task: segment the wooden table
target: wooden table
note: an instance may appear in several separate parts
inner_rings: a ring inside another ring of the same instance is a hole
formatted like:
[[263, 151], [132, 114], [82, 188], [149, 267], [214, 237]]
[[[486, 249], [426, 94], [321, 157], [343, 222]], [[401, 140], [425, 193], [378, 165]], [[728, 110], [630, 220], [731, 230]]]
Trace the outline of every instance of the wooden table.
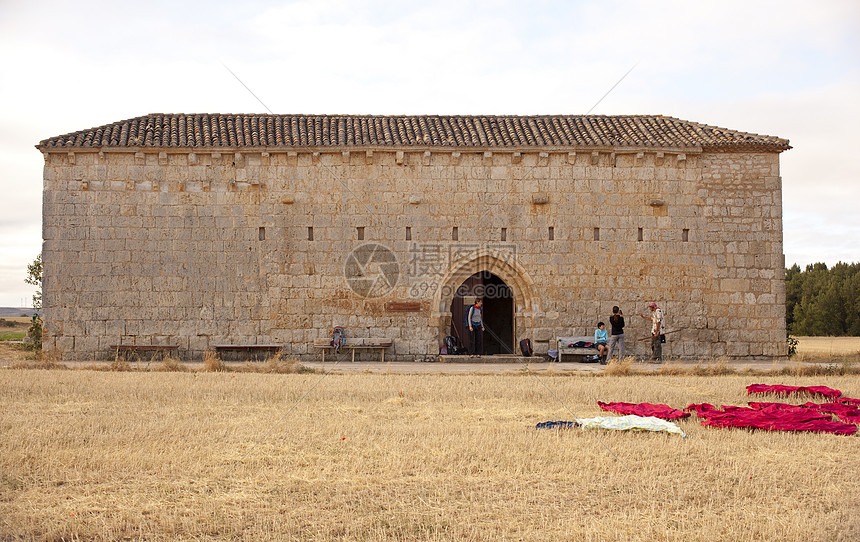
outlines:
[[[236, 352], [246, 352], [250, 355], [252, 352], [257, 353], [255, 352], [267, 353], [280, 351], [283, 347], [283, 345], [277, 344], [252, 344], [244, 345], [222, 344], [220, 345], [213, 345], [213, 348], [218, 352], [227, 352], [231, 351]], [[252, 357], [256, 360], [259, 358], [255, 355]]]
[[594, 342], [594, 336], [584, 336], [582, 337], [557, 337], [558, 362], [562, 362], [562, 354], [569, 355], [586, 356], [597, 355], [599, 350], [595, 347], [573, 347], [568, 345], [578, 342]]
[[[380, 362], [384, 362], [384, 355], [387, 348], [393, 347], [394, 341], [391, 339], [375, 338], [349, 338], [345, 340], [345, 344], [340, 347], [343, 349], [347, 349], [351, 351], [351, 361], [355, 362], [355, 351], [358, 349], [379, 350], [381, 355]], [[322, 362], [325, 363], [325, 353], [327, 349], [333, 349], [330, 338], [316, 338], [312, 345], [315, 348], [321, 349], [322, 355]]]

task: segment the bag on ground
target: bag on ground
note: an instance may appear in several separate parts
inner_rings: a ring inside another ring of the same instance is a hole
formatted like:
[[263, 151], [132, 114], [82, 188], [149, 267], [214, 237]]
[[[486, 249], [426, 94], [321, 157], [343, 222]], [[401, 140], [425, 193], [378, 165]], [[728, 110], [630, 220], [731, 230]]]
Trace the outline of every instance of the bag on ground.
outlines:
[[523, 356], [528, 357], [533, 356], [533, 350], [531, 342], [529, 338], [524, 338], [519, 343], [521, 351]]
[[453, 336], [449, 335], [444, 338], [444, 344], [443, 348], [445, 348], [448, 355], [458, 355], [460, 352], [457, 339]]

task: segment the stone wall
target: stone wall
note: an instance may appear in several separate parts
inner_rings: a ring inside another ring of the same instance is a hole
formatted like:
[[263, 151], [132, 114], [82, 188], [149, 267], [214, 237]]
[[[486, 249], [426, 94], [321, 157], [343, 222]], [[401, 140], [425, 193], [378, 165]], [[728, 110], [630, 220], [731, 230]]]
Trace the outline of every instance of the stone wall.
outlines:
[[[119, 148], [114, 152], [46, 152], [43, 221], [45, 348], [59, 348], [67, 359], [86, 359], [111, 355], [110, 344], [178, 344], [183, 357], [196, 357], [213, 344], [286, 344], [289, 352], [302, 358], [316, 355], [309, 343], [341, 324], [350, 336], [387, 337], [396, 340], [391, 359], [422, 359], [436, 354], [450, 318], [451, 291], [470, 273], [489, 268], [514, 288], [517, 338], [531, 336], [539, 353], [546, 352], [555, 336], [591, 334], [598, 319], [606, 320], [614, 304], [627, 312], [628, 351], [645, 355], [650, 322], [635, 316], [653, 299], [665, 309], [671, 336], [664, 353], [681, 357], [785, 355], [784, 298], [780, 183], [777, 153], [704, 153], [668, 149], [519, 152], [397, 150], [210, 152], [129, 152]], [[379, 297], [361, 297], [346, 265], [354, 248], [373, 242], [389, 249], [399, 263], [396, 285]], [[417, 312], [395, 311], [390, 303], [418, 302]]]

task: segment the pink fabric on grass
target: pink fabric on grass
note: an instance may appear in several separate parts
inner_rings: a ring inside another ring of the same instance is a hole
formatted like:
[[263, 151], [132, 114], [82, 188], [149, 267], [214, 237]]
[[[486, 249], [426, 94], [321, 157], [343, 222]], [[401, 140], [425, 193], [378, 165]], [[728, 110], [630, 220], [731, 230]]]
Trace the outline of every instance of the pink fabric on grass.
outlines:
[[[805, 405], [794, 405], [782, 403], [768, 402], [749, 402], [748, 404], [750, 409], [757, 410], [763, 410], [768, 407], [773, 412], [784, 412], [801, 414], [808, 413], [811, 407], [807, 406], [808, 405], [815, 405], [815, 403], [808, 403]], [[813, 407], [812, 411], [817, 411]], [[736, 407], [740, 409], [744, 407]]]
[[810, 402], [800, 405], [792, 405], [781, 403], [749, 402], [749, 406], [757, 411], [769, 406], [782, 409], [789, 412], [803, 412], [803, 409], [810, 409], [818, 412], [836, 415], [840, 419], [844, 422], [854, 424], [860, 424], [860, 408], [853, 405], [835, 402], [821, 404]]
[[690, 416], [690, 414], [677, 409], [672, 408], [667, 405], [659, 404], [641, 403], [637, 404], [622, 402], [615, 402], [607, 403], [598, 401], [598, 405], [603, 409], [608, 411], [626, 415], [636, 415], [646, 417], [655, 417], [666, 420], [685, 418]]
[[844, 422], [853, 424], [860, 425], [860, 408], [850, 404], [832, 403], [817, 404], [809, 402], [801, 406], [812, 408], [820, 412], [830, 413], [836, 416]]
[[714, 405], [707, 403], [702, 403], [700, 404], [691, 404], [687, 406], [684, 410], [689, 411], [694, 411], [697, 415], [697, 417], [704, 417], [705, 413], [718, 410]]
[[803, 393], [807, 393], [811, 395], [822, 395], [834, 399], [838, 398], [842, 395], [841, 391], [830, 388], [826, 386], [795, 386], [775, 385], [754, 384], [747, 386], [747, 394], [765, 394], [788, 395]]
[[782, 431], [801, 431], [822, 432], [838, 434], [852, 434], [858, 431], [855, 425], [833, 421], [830, 415], [808, 407], [778, 403], [753, 403], [753, 408], [725, 406], [720, 410], [709, 404], [693, 404], [688, 406], [686, 410], [694, 410], [699, 418], [705, 418], [701, 421], [702, 425], [714, 427], [735, 427]]

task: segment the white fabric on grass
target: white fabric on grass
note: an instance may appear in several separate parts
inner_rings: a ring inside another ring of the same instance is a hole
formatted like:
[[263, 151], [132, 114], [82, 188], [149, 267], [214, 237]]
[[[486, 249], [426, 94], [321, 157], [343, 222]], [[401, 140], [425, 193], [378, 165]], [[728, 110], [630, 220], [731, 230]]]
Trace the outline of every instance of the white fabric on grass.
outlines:
[[674, 423], [654, 417], [645, 417], [634, 415], [625, 415], [627, 416], [615, 417], [612, 416], [576, 419], [583, 429], [592, 429], [596, 428], [614, 430], [652, 431], [674, 433], [685, 437], [685, 433]]

